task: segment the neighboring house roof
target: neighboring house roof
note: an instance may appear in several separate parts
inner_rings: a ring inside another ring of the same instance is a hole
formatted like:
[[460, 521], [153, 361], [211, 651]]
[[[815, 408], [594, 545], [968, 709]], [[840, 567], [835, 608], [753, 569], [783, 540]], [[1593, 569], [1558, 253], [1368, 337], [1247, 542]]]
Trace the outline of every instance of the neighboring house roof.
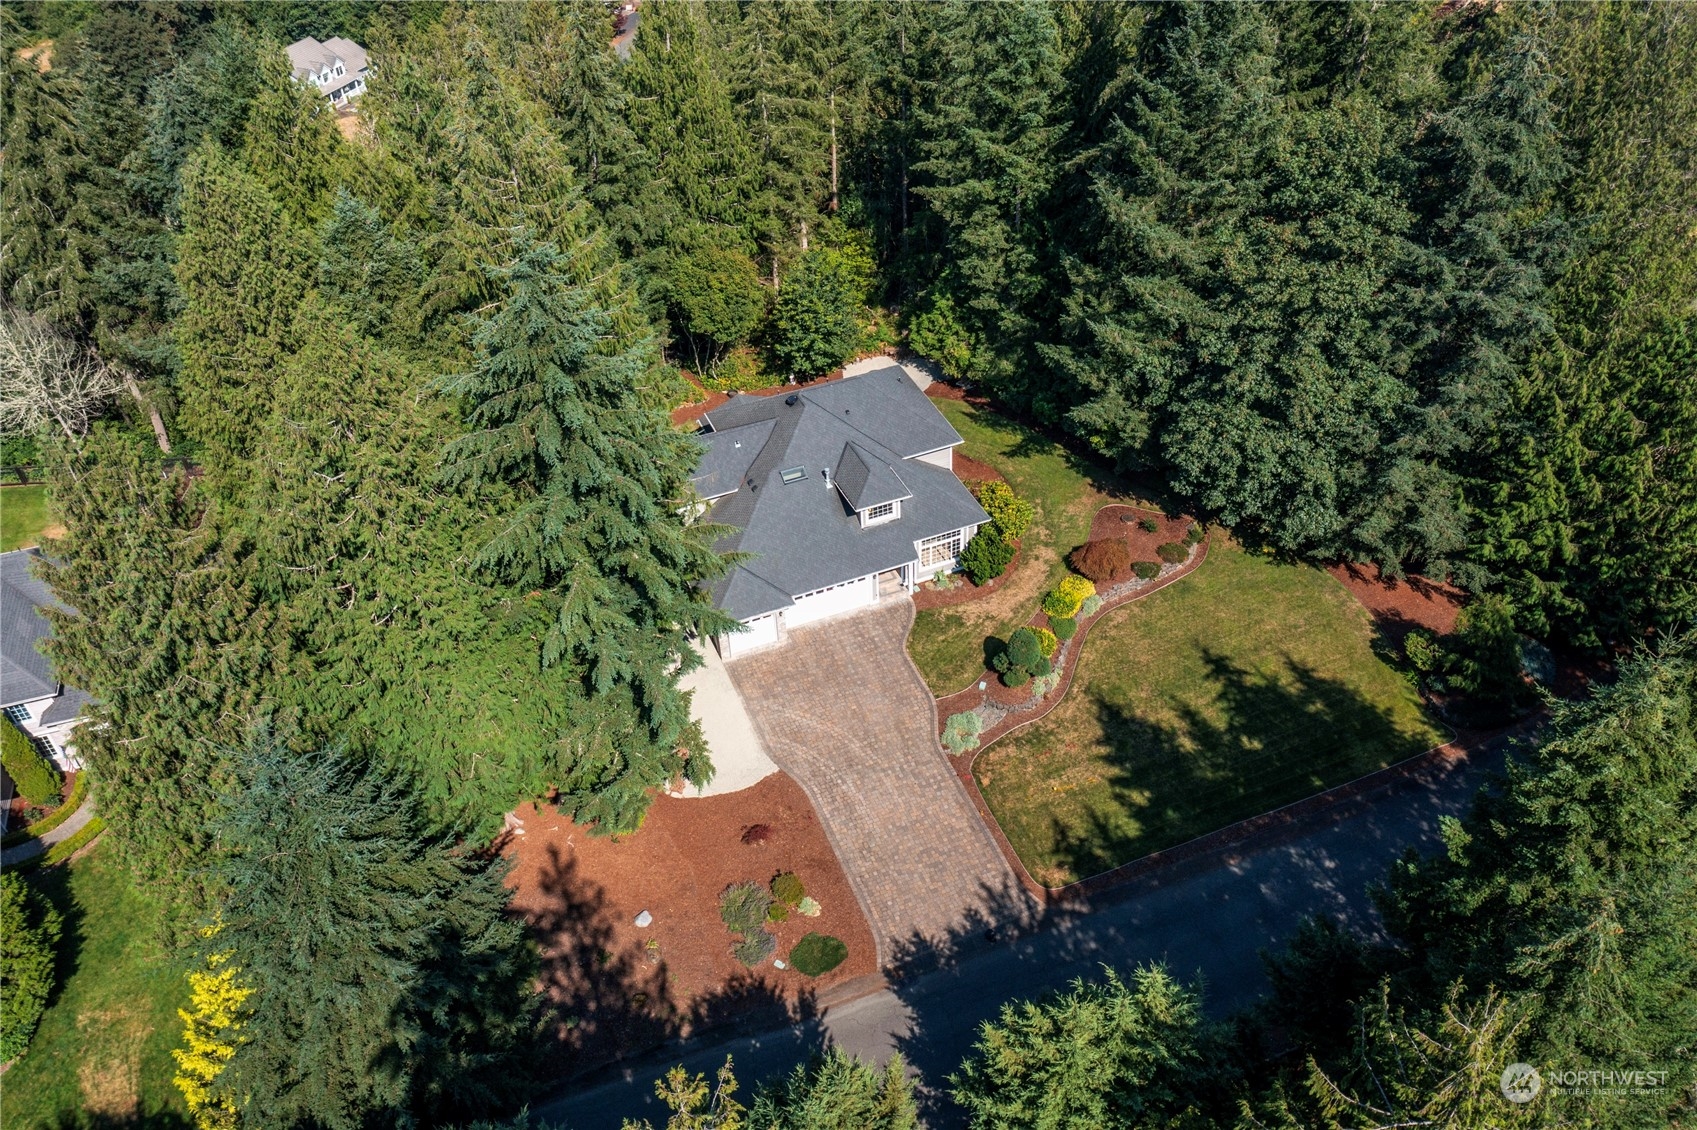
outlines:
[[36, 642], [51, 635], [51, 627], [37, 610], [42, 607], [64, 608], [45, 583], [33, 576], [31, 566], [40, 558], [36, 550], [20, 550], [0, 554], [0, 708], [59, 695], [61, 687], [49, 661], [36, 648]]
[[[901, 369], [894, 366], [785, 396], [737, 397], [706, 416], [711, 431], [699, 437], [707, 449], [694, 481], [701, 496], [716, 498], [706, 520], [736, 528], [717, 548], [757, 555], [712, 586], [715, 605], [741, 620], [789, 606], [796, 596], [913, 561], [916, 541], [987, 521], [988, 516], [950, 470], [912, 459], [962, 442], [959, 435]], [[900, 499], [900, 518], [863, 528], [855, 510]]]
[[[365, 74], [368, 67], [367, 53], [361, 45], [342, 37], [332, 37], [322, 42], [312, 37], [306, 37], [289, 45], [286, 50], [297, 78], [308, 79], [319, 85], [325, 94], [333, 96]], [[332, 71], [337, 61], [342, 63], [345, 74], [319, 84], [319, 76]]]

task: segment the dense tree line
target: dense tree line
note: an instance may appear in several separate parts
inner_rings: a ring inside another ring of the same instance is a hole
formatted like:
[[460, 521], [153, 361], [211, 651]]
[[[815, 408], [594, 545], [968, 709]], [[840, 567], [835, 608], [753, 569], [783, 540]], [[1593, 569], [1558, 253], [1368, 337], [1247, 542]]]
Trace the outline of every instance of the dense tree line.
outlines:
[[[649, 0], [627, 59], [612, 52], [612, 16], [602, 3], [185, 3], [19, 3], [0, 9], [5, 75], [0, 216], [0, 299], [7, 338], [51, 343], [6, 373], [8, 431], [13, 387], [66, 410], [35, 412], [6, 455], [38, 444], [64, 527], [50, 580], [75, 613], [56, 614], [55, 663], [99, 704], [82, 740], [102, 812], [133, 866], [200, 917], [230, 906], [230, 823], [256, 731], [282, 760], [326, 749], [404, 792], [420, 843], [478, 842], [515, 802], [544, 794], [603, 831], [634, 828], [656, 786], [711, 772], [675, 681], [686, 635], [722, 626], [699, 592], [720, 567], [712, 531], [680, 519], [694, 454], [663, 413], [695, 395], [678, 370], [724, 385], [813, 376], [888, 338], [889, 312], [946, 371], [1250, 538], [1292, 555], [1454, 575], [1532, 634], [1600, 650], [1676, 633], [1697, 607], [1697, 16], [1683, 5], [1277, 5]], [[1524, 1010], [1534, 973], [1407, 939], [1401, 958], [1358, 954], [1357, 1022], [1386, 1048], [1451, 1027], [1529, 1041], [1579, 1040], [1582, 1024]], [[357, 38], [377, 63], [356, 118], [342, 118], [292, 77], [281, 44], [304, 34]], [[1270, 1104], [1356, 1100], [1363, 1064], [1328, 1046], [1316, 1034], [1316, 1076]], [[1142, 974], [1067, 1006], [1096, 1017], [1154, 993], [1179, 1012], [1183, 988]], [[1390, 910], [1475, 881], [1416, 868], [1392, 883]], [[1647, 923], [1673, 891], [1593, 887], [1598, 904]], [[398, 1073], [370, 1109], [427, 1101]], [[1571, 1005], [1637, 1015], [1631, 997]], [[1558, 938], [1489, 938], [1501, 954]]]

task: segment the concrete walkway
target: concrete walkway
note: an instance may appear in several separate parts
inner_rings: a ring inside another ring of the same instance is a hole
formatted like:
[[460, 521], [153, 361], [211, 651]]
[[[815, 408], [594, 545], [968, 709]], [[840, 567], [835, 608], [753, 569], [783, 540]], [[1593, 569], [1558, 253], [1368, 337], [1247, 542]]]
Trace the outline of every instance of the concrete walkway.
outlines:
[[859, 612], [791, 630], [784, 645], [739, 658], [727, 667], [773, 760], [806, 790], [868, 918], [884, 968], [922, 965], [960, 929], [981, 928], [1029, 910], [1028, 900], [935, 740], [935, 701], [907, 656], [904, 643], [914, 618], [913, 602], [902, 597]]
[[53, 845], [67, 839], [82, 829], [95, 815], [93, 804], [85, 799], [79, 809], [57, 827], [37, 837], [0, 852], [0, 867], [11, 866], [43, 854]]
[[900, 363], [886, 356], [877, 356], [848, 363], [844, 368], [844, 378], [851, 377], [893, 365], [903, 370], [922, 392], [935, 380], [941, 379], [941, 374], [933, 363], [920, 358], [910, 358]]
[[703, 664], [680, 679], [679, 688], [693, 692], [691, 714], [703, 731], [715, 771], [713, 779], [705, 786], [697, 787], [686, 783], [675, 795], [688, 798], [714, 796], [746, 789], [780, 770], [767, 753], [740, 696], [715, 648], [707, 641], [696, 641], [694, 646], [703, 659]]

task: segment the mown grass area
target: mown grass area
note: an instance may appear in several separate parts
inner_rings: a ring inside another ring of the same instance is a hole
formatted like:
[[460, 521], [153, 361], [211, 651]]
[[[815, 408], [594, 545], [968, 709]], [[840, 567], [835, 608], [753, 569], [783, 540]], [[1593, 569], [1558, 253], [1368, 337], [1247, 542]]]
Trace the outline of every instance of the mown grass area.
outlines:
[[0, 553], [38, 545], [43, 531], [49, 524], [45, 484], [0, 486]]
[[1249, 553], [1216, 531], [1205, 564], [1184, 581], [1109, 613], [1090, 629], [1072, 688], [1053, 713], [986, 750], [974, 767], [986, 801], [1032, 875], [1051, 886], [1074, 881], [1332, 787], [1421, 752], [1444, 739], [1424, 713], [1412, 684], [1374, 655], [1369, 615], [1338, 582], [1321, 570]]
[[964, 439], [961, 452], [998, 470], [1017, 494], [1036, 505], [1036, 518], [1023, 540], [1015, 573], [996, 593], [955, 608], [920, 611], [910, 638], [909, 652], [935, 695], [958, 692], [985, 669], [984, 639], [992, 634], [1001, 637], [1030, 618], [1045, 591], [1066, 571], [1065, 555], [1087, 539], [1096, 510], [1109, 501], [1126, 501], [1113, 477], [1044, 436], [990, 410], [958, 401], [934, 401]]
[[152, 1127], [187, 1126], [181, 1099], [171, 1080], [177, 1067], [170, 1050], [179, 1044], [181, 1025], [175, 1011], [188, 1000], [182, 964], [161, 945], [163, 914], [158, 904], [138, 888], [107, 844], [98, 843], [69, 864], [37, 870], [29, 879], [58, 906], [66, 921], [59, 951], [58, 987], [28, 1049], [3, 1076], [5, 1130], [40, 1130], [77, 1125], [81, 1116]]

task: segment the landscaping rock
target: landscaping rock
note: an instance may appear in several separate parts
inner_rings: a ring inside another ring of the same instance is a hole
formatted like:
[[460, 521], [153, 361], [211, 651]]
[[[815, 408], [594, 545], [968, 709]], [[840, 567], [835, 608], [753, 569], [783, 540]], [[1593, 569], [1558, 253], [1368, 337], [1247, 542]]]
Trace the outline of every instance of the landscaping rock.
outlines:
[[645, 909], [636, 916], [633, 924], [639, 928], [645, 928], [652, 924], [653, 916], [649, 911]]

